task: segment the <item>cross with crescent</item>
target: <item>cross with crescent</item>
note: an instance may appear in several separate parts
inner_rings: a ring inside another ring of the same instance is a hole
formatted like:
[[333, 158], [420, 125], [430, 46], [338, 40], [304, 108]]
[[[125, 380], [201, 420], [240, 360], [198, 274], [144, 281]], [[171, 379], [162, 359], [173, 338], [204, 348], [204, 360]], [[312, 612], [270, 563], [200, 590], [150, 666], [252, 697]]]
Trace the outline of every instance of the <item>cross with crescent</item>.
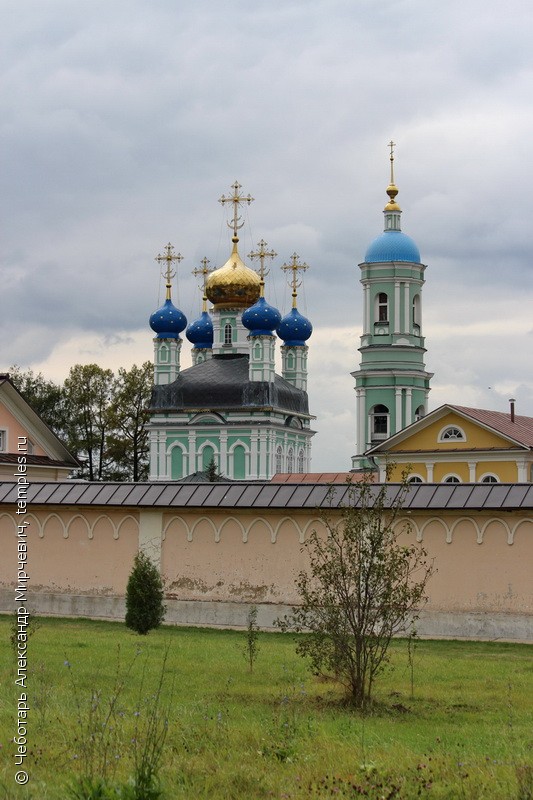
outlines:
[[175, 254], [173, 245], [169, 242], [164, 249], [164, 254], [159, 254], [155, 259], [160, 265], [166, 262], [166, 270], [162, 274], [166, 281], [166, 299], [171, 299], [171, 282], [177, 273], [172, 270], [172, 263], [175, 262], [179, 263], [183, 260], [183, 256], [179, 253]]
[[264, 262], [265, 258], [273, 259], [278, 255], [274, 250], [266, 251], [267, 244], [262, 238], [258, 243], [258, 250], [255, 252], [250, 252], [248, 256], [251, 260], [258, 258], [260, 265], [258, 271], [261, 283], [261, 296], [263, 296], [264, 286], [264, 277], [269, 273], [270, 269], [266, 268]]
[[249, 193], [247, 197], [239, 193], [239, 190], [243, 187], [236, 181], [231, 187], [233, 190], [233, 195], [228, 197], [223, 196], [218, 200], [223, 206], [227, 203], [233, 203], [233, 222], [227, 222], [228, 227], [233, 228], [233, 232], [234, 238], [237, 238], [237, 230], [243, 227], [244, 223], [238, 213], [238, 206], [245, 203], [249, 204], [255, 200]]
[[207, 266], [211, 263], [207, 257], [205, 257], [199, 262], [202, 266], [193, 270], [192, 273], [195, 277], [199, 275], [203, 275], [203, 306], [202, 310], [205, 311], [207, 310], [206, 304], [207, 304], [206, 288], [207, 278], [208, 274], [214, 271]]
[[303, 282], [297, 278], [298, 272], [304, 272], [310, 267], [305, 263], [299, 263], [299, 255], [294, 252], [290, 259], [290, 264], [283, 264], [281, 268], [284, 272], [292, 271], [292, 276], [288, 281], [289, 286], [292, 288], [292, 296], [293, 300], [292, 307], [296, 308], [297, 289]]

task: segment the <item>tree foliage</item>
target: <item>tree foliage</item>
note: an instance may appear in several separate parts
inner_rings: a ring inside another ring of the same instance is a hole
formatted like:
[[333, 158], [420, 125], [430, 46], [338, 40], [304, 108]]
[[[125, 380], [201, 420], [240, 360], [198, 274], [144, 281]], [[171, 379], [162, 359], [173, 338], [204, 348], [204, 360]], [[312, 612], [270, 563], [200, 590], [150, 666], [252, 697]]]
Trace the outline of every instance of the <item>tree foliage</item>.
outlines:
[[368, 475], [360, 483], [350, 483], [348, 503], [340, 509], [340, 519], [331, 512], [324, 517], [326, 535], [313, 531], [303, 546], [309, 567], [299, 573], [296, 584], [301, 604], [277, 624], [281, 629], [308, 633], [298, 639], [297, 652], [310, 660], [310, 668], [317, 674], [333, 675], [344, 685], [349, 699], [357, 709], [365, 709], [371, 701], [375, 680], [387, 662], [387, 654], [392, 637], [412, 626], [425, 599], [425, 588], [433, 569], [424, 548], [412, 540], [412, 531], [408, 523], [400, 520], [403, 500], [408, 489], [405, 479], [401, 485], [373, 483]]
[[159, 572], [156, 566], [144, 552], [140, 551], [135, 555], [133, 567], [128, 580], [126, 591], [126, 626], [140, 634], [145, 635], [152, 629], [159, 627], [164, 620], [165, 612], [163, 583]]
[[22, 371], [17, 366], [9, 368], [11, 380], [32, 407], [80, 461], [82, 465], [79, 476], [91, 480], [139, 481], [148, 478], [148, 436], [144, 426], [146, 419], [145, 408], [149, 401], [152, 384], [152, 364], [146, 362], [140, 366], [134, 365], [129, 370], [120, 367], [117, 374], [96, 364], [72, 366], [63, 385], [56, 384], [31, 370]]

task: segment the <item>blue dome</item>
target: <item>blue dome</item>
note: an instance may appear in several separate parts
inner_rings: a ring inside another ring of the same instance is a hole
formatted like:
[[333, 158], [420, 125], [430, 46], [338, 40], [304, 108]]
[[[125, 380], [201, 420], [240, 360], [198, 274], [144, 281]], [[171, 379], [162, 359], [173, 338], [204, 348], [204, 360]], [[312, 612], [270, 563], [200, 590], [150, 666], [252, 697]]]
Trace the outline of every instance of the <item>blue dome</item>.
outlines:
[[268, 304], [264, 297], [260, 297], [256, 303], [244, 311], [242, 315], [242, 323], [250, 332], [250, 336], [273, 335], [274, 331], [281, 321], [281, 314], [276, 308]]
[[187, 329], [186, 334], [187, 339], [198, 349], [205, 348], [211, 348], [213, 344], [213, 324], [210, 316], [207, 311], [203, 311], [199, 319], [191, 323]]
[[298, 312], [297, 308], [292, 308], [290, 312], [283, 318], [277, 328], [277, 334], [283, 340], [285, 345], [294, 346], [303, 346], [310, 337], [313, 329], [309, 320]]
[[407, 262], [420, 263], [420, 253], [418, 248], [414, 241], [408, 236], [400, 231], [394, 230], [386, 231], [373, 240], [368, 248], [364, 259], [365, 263], [370, 263], [396, 261], [403, 261]]
[[179, 333], [185, 329], [187, 322], [185, 315], [180, 310], [175, 307], [170, 299], [167, 299], [162, 307], [153, 313], [150, 317], [149, 324], [153, 331], [157, 333], [157, 338], [179, 338]]

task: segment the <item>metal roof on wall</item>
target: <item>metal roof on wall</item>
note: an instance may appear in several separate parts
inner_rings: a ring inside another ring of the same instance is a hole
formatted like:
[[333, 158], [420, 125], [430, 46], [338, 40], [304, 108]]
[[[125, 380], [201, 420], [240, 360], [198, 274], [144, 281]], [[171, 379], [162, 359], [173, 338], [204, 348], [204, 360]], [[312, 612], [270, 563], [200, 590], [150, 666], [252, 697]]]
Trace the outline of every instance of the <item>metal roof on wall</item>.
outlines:
[[[322, 483], [279, 484], [251, 482], [182, 483], [174, 482], [130, 483], [48, 482], [30, 481], [25, 498], [30, 512], [32, 506], [79, 506], [177, 509], [182, 508], [231, 508], [242, 509], [285, 508], [298, 509], [337, 508], [348, 505], [357, 505], [359, 484], [330, 486]], [[406, 488], [402, 507], [407, 510], [529, 510], [533, 509], [533, 484], [413, 484]], [[18, 499], [17, 482], [0, 482], [0, 506], [15, 506]], [[401, 489], [400, 484], [387, 484], [387, 503], [393, 503]], [[373, 494], [379, 493], [380, 485], [368, 487]]]

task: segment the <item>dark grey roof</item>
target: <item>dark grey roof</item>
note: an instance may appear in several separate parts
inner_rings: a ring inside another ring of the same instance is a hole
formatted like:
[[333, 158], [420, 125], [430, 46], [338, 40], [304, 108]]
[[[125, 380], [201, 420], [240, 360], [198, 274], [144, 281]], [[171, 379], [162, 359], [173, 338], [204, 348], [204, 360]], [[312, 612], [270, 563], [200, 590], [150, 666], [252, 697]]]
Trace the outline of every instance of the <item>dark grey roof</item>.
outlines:
[[307, 392], [297, 388], [277, 374], [273, 383], [263, 382], [253, 382], [249, 380], [249, 359], [247, 355], [236, 355], [217, 355], [210, 359], [182, 371], [173, 383], [153, 387], [149, 408], [152, 413], [190, 409], [255, 409], [269, 407], [296, 413], [309, 414]]
[[[43, 482], [31, 481], [28, 487], [27, 498], [28, 507], [34, 506], [75, 506], [153, 508], [231, 508], [240, 509], [283, 508], [298, 509], [337, 508], [352, 504], [357, 506], [358, 484], [352, 486], [317, 484], [273, 484], [269, 482], [239, 482], [195, 483], [167, 482], [138, 483]], [[454, 510], [477, 511], [533, 509], [533, 484], [411, 484], [406, 491], [403, 504], [404, 510]], [[15, 506], [18, 496], [16, 482], [0, 482], [0, 506]], [[387, 484], [386, 505], [393, 503], [402, 488], [397, 484]], [[376, 494], [382, 487], [375, 485], [369, 489]]]

